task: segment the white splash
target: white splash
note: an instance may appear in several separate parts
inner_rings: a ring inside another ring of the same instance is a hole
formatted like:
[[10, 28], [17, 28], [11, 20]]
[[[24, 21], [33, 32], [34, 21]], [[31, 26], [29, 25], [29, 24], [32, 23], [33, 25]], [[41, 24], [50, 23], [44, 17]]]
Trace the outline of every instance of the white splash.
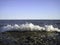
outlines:
[[56, 31], [60, 32], [60, 29], [52, 27], [54, 26], [52, 25], [45, 25], [45, 30], [48, 31]]
[[38, 26], [40, 25], [35, 25], [31, 23], [25, 23], [27, 24], [22, 24], [20, 25], [16, 24], [12, 26], [12, 25], [3, 26], [2, 30], [3, 29], [2, 31], [7, 31], [14, 30], [27, 31], [35, 31], [33, 30], [38, 31], [43, 31], [41, 30], [50, 31], [55, 31], [60, 32], [60, 29], [52, 27], [54, 26], [52, 25], [45, 25], [44, 27]]

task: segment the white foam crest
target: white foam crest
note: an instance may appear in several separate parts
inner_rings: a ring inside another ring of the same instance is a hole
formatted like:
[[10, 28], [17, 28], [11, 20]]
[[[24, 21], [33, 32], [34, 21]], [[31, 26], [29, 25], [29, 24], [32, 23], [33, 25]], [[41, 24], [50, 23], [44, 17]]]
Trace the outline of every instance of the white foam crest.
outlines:
[[20, 29], [32, 30], [30, 31], [35, 30], [41, 30], [43, 28], [38, 25], [35, 25], [31, 23], [27, 23], [25, 24], [20, 25]]
[[13, 25], [8, 25], [3, 27], [3, 31], [6, 30], [4, 31], [11, 30], [18, 30], [22, 31], [26, 30], [27, 32], [27, 30], [34, 31], [32, 30], [38, 31], [39, 29], [39, 31], [43, 30], [48, 31], [55, 31], [60, 32], [60, 29], [52, 27], [54, 26], [52, 25], [45, 25], [44, 27], [38, 26], [40, 25], [35, 25], [31, 23], [25, 23], [27, 24], [22, 24], [20, 25], [16, 24], [12, 26]]
[[60, 32], [60, 29], [52, 27], [54, 26], [52, 25], [45, 25], [45, 30], [48, 31], [56, 31]]

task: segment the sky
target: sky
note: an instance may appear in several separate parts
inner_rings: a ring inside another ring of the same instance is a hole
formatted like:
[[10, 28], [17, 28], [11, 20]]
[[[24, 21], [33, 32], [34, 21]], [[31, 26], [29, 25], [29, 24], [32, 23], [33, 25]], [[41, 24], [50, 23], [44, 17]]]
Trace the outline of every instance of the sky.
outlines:
[[0, 0], [0, 19], [60, 19], [60, 0]]

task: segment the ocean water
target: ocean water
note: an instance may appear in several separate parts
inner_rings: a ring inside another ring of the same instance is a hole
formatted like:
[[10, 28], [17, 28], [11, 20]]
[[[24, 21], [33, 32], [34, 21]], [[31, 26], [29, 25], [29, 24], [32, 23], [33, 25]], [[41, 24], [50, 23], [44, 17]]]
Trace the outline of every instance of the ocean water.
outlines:
[[27, 30], [25, 31], [38, 31], [39, 29], [39, 31], [43, 30], [48, 31], [56, 31], [60, 32], [60, 20], [0, 20], [0, 32], [10, 31], [14, 30], [23, 31]]
[[[0, 45], [60, 45], [60, 20], [0, 20]], [[20, 33], [20, 31], [21, 31], [21, 32]], [[41, 31], [42, 31], [42, 32], [41, 33]], [[50, 31], [51, 31], [51, 32], [50, 33]]]

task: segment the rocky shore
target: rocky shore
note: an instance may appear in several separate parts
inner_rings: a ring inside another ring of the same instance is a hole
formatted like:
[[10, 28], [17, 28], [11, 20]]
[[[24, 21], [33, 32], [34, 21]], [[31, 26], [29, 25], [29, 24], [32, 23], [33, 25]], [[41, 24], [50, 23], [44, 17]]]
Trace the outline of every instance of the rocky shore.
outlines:
[[0, 33], [0, 45], [60, 45], [60, 33], [58, 32], [51, 32], [39, 31], [11, 31], [9, 32], [4, 32]]

